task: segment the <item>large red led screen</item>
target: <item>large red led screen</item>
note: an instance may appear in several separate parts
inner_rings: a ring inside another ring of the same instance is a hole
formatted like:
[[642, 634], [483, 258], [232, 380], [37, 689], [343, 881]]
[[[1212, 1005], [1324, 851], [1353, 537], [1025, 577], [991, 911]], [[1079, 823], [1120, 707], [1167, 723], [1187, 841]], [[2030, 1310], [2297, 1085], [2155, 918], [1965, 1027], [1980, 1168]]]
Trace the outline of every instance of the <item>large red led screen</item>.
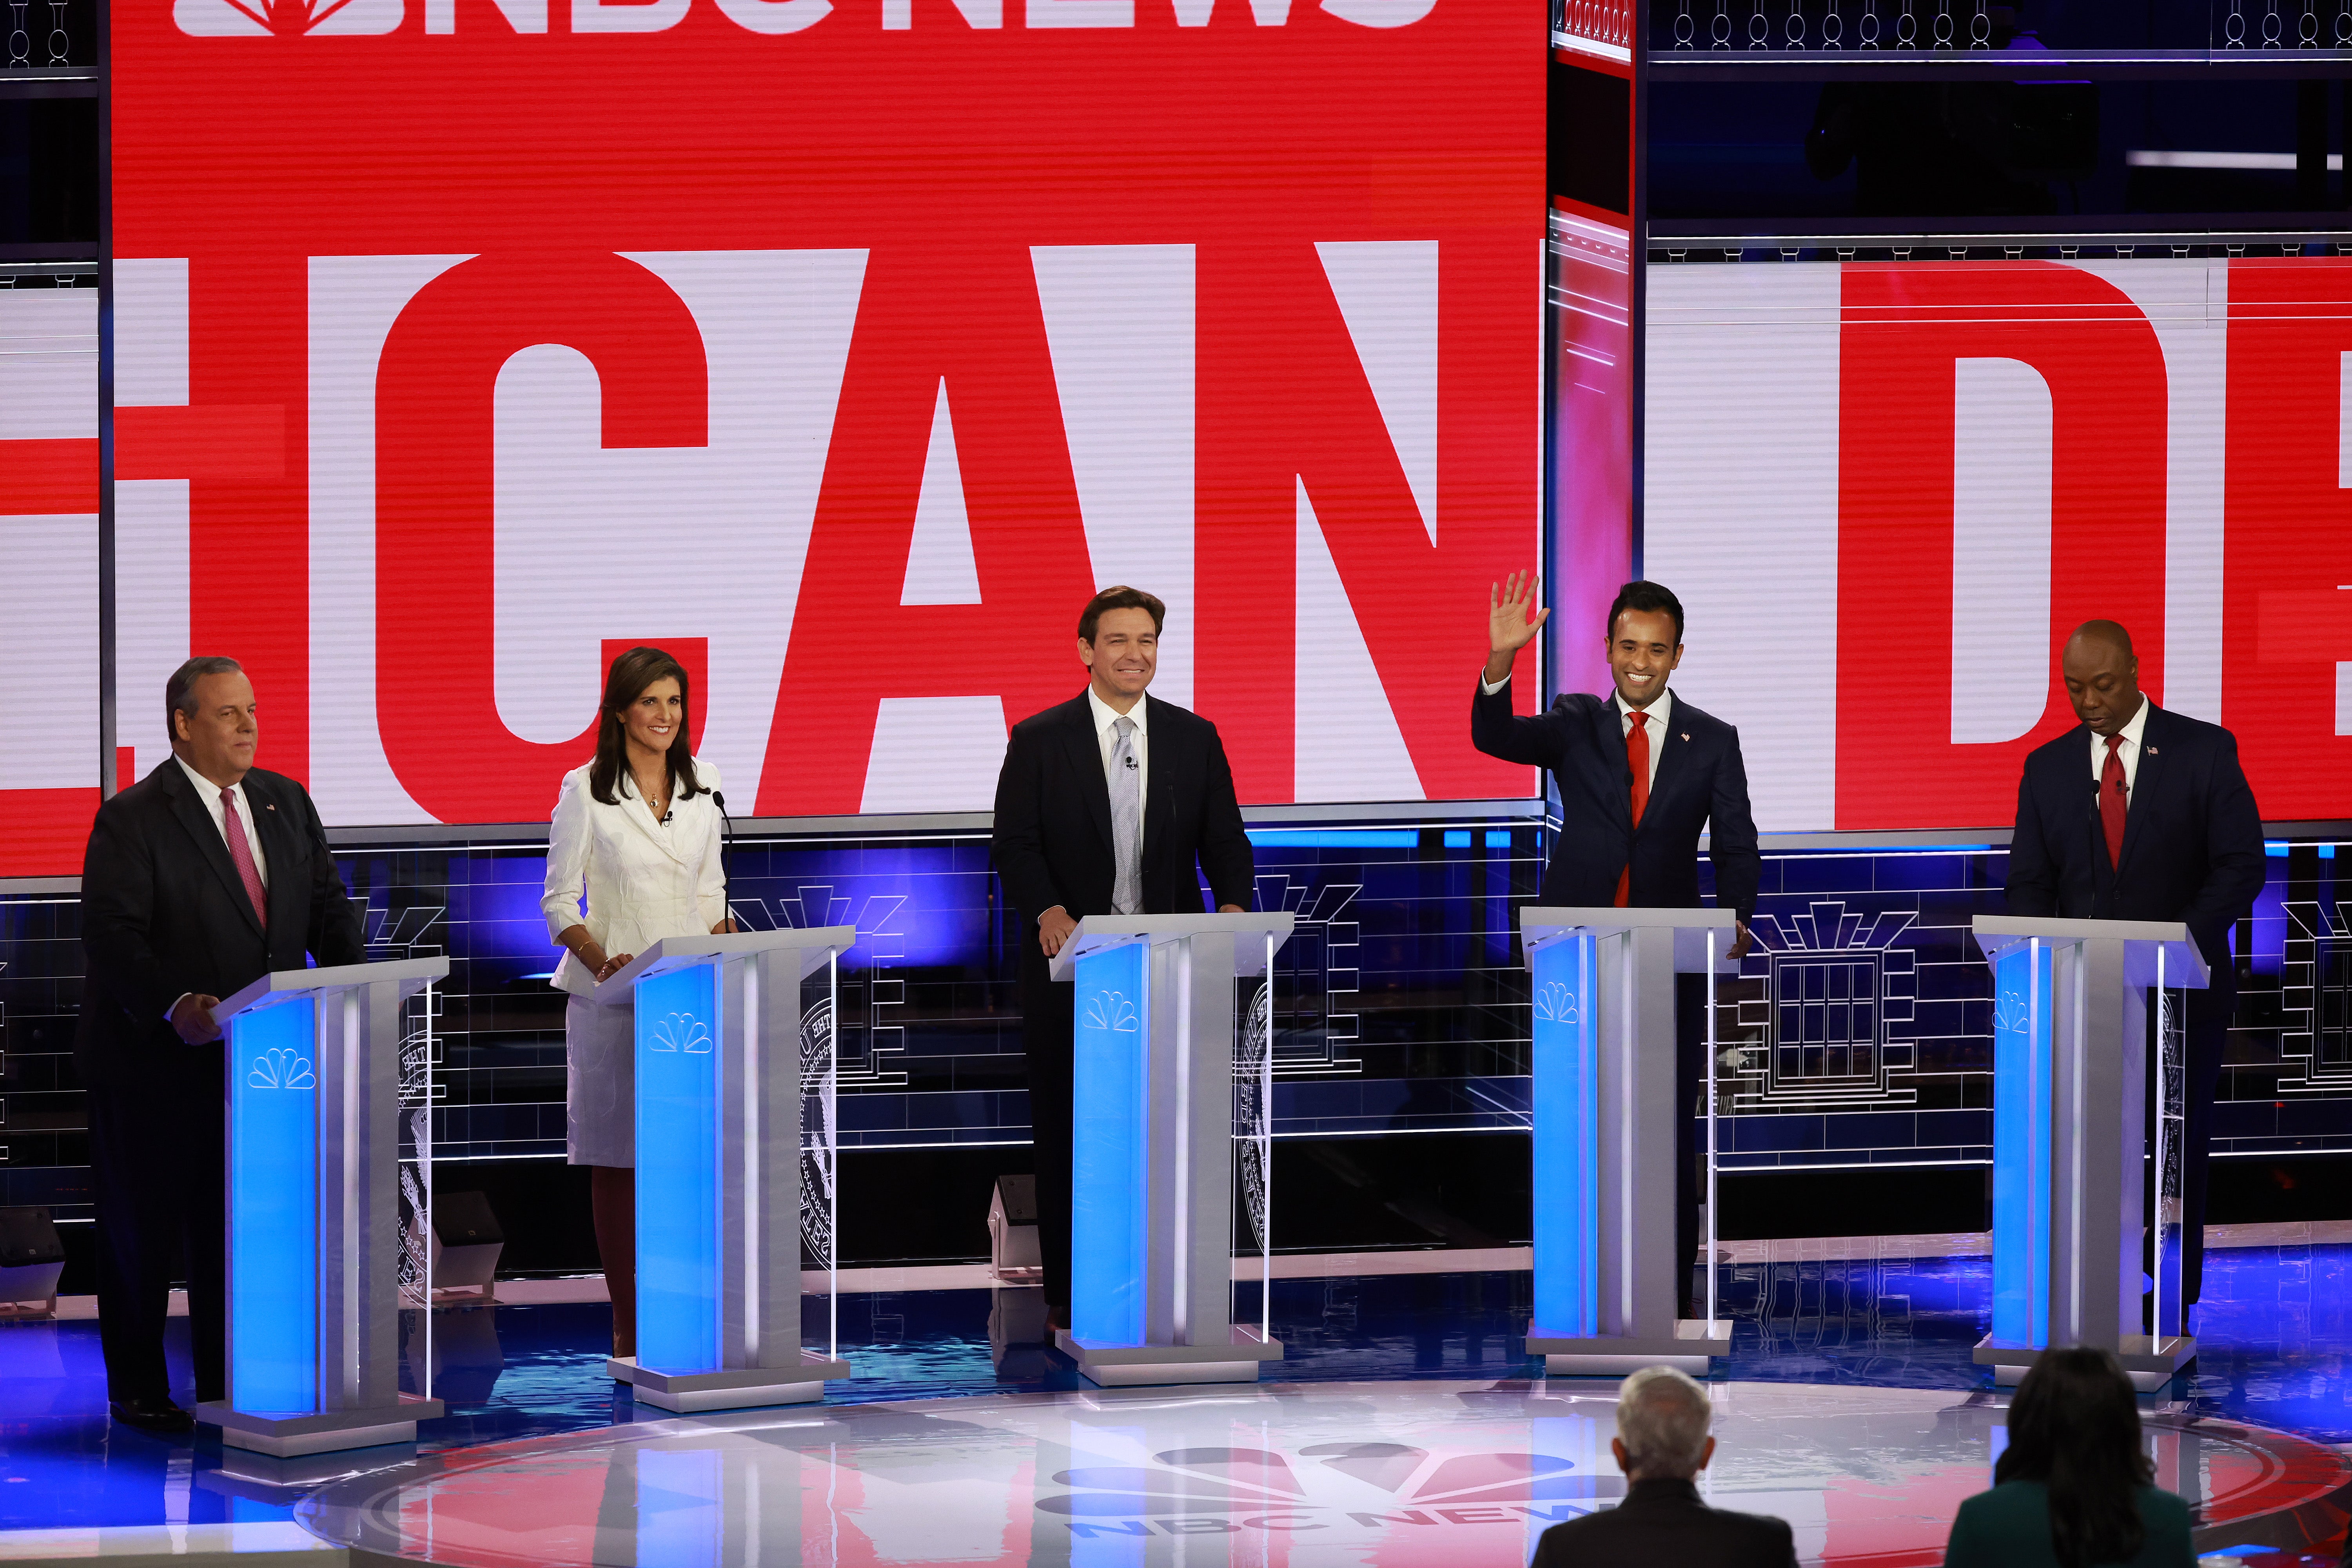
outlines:
[[1645, 567], [1683, 596], [1690, 619], [1678, 689], [1740, 728], [1759, 826], [1771, 831], [2005, 827], [2024, 753], [2074, 724], [2056, 662], [2066, 632], [2093, 616], [2120, 620], [2135, 637], [2145, 689], [2165, 706], [2231, 727], [2266, 820], [2352, 817], [2352, 262], [2326, 258], [2160, 258], [2090, 261], [1664, 264], [1650, 272]]
[[1527, 796], [1534, 776], [1473, 752], [1465, 716], [1489, 581], [1538, 553], [1544, 43], [1541, 10], [1445, 0], [180, 0], [113, 8], [123, 738], [142, 771], [163, 755], [150, 695], [189, 650], [240, 656], [262, 695], [263, 763], [307, 778], [331, 824], [515, 821], [544, 816], [561, 773], [584, 758], [606, 649], [659, 641], [699, 675], [698, 751], [761, 816], [984, 809], [1009, 722], [1077, 691], [1076, 613], [1097, 585], [1136, 583], [1171, 605], [1157, 691], [1220, 724], [1246, 802]]

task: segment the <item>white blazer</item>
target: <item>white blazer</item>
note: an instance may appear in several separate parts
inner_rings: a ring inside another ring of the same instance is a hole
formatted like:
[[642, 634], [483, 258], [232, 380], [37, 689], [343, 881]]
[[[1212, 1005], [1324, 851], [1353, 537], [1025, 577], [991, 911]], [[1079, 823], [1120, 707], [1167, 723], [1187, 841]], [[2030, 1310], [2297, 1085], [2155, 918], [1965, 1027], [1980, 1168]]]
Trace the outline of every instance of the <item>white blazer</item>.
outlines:
[[[624, 768], [613, 805], [596, 801], [589, 784], [590, 764], [566, 774], [552, 817], [542, 906], [551, 940], [574, 924], [583, 924], [607, 954], [639, 953], [662, 936], [707, 935], [727, 914], [721, 860], [721, 818], [710, 793], [720, 787], [716, 766], [697, 759], [698, 794], [674, 800], [668, 824], [657, 822]], [[586, 996], [594, 991], [594, 974], [567, 951], [551, 978], [554, 987]]]

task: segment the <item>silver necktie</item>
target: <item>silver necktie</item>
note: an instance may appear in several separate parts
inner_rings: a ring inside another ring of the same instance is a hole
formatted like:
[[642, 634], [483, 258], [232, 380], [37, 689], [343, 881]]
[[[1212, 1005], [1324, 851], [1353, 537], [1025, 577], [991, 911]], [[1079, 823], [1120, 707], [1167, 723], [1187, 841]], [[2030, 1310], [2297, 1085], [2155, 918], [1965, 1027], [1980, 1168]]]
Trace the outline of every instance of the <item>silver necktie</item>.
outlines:
[[1133, 740], [1136, 724], [1130, 717], [1121, 716], [1113, 721], [1117, 739], [1108, 770], [1116, 865], [1112, 908], [1117, 914], [1140, 913], [1141, 889], [1140, 886], [1141, 807], [1140, 773]]

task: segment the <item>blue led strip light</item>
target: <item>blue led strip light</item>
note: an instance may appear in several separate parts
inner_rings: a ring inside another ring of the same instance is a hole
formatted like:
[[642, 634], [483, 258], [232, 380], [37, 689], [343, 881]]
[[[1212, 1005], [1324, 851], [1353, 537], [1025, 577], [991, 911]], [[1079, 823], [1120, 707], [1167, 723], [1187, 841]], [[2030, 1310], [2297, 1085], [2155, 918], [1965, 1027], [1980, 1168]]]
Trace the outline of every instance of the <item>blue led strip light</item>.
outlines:
[[1150, 1018], [1147, 944], [1135, 942], [1089, 953], [1076, 963], [1074, 1081], [1075, 1140], [1073, 1179], [1072, 1331], [1078, 1340], [1108, 1346], [1141, 1346], [1145, 1333], [1147, 1079]]
[[1599, 1332], [1597, 1048], [1595, 1002], [1595, 939], [1580, 933], [1538, 947], [1534, 962], [1532, 1050], [1534, 1327], [1549, 1335], [1587, 1338]]
[[2050, 1315], [2051, 1136], [2053, 1017], [2051, 950], [2037, 941], [2008, 949], [1995, 965], [1993, 1244], [1993, 1340], [2011, 1347], [2047, 1348]]
[[713, 965], [695, 964], [638, 981], [635, 989], [637, 1339], [639, 1365], [672, 1374], [720, 1371], [718, 1079], [716, 1045], [721, 1024], [714, 1005]]
[[314, 1001], [305, 997], [239, 1015], [229, 1025], [230, 1391], [235, 1409], [251, 1414], [294, 1415], [318, 1410], [317, 1070]]

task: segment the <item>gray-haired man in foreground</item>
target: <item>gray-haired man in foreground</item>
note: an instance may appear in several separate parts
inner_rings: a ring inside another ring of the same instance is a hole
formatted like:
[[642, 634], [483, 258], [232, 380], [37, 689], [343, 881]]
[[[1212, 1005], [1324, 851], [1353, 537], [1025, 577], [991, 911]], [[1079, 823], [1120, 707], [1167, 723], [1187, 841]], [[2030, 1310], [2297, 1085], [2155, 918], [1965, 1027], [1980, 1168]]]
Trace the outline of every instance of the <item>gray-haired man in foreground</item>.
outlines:
[[1706, 1391], [1687, 1376], [1666, 1367], [1650, 1367], [1633, 1373], [1621, 1387], [1612, 1451], [1630, 1485], [1618, 1507], [1552, 1526], [1540, 1538], [1532, 1568], [1796, 1568], [1790, 1526], [1780, 1519], [1715, 1509], [1702, 1502], [1692, 1479], [1711, 1459], [1716, 1442], [1708, 1432], [1711, 1410]]

